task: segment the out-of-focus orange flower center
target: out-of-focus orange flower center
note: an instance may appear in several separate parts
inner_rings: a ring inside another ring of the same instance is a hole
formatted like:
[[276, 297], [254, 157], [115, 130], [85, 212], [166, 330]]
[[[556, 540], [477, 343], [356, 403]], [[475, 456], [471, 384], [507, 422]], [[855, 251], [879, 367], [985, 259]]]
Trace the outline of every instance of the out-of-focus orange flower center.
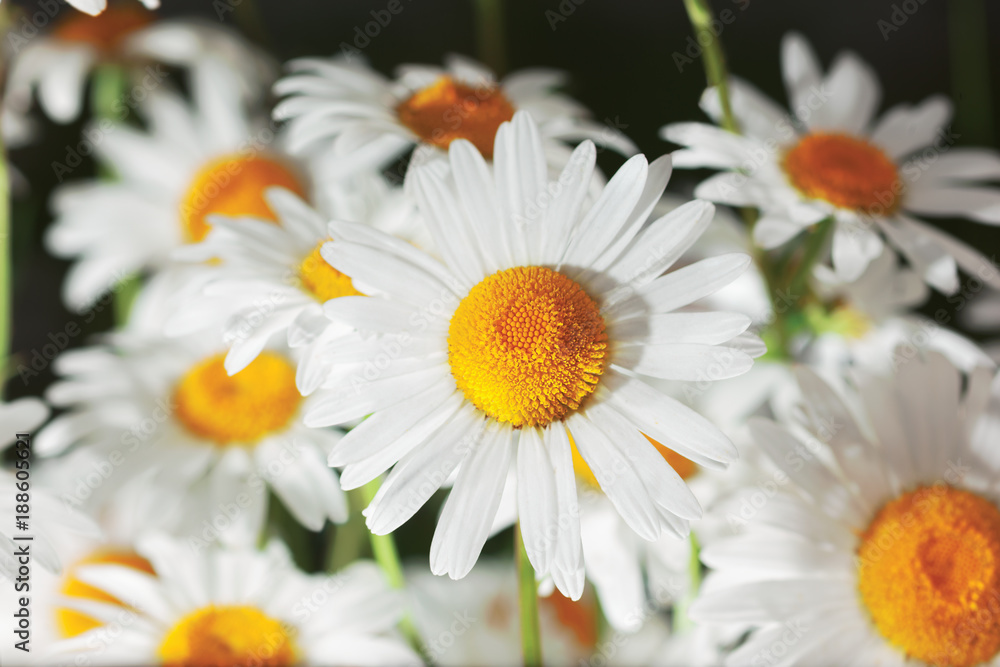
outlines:
[[458, 82], [447, 76], [442, 76], [433, 84], [415, 93], [397, 107], [397, 115], [402, 123], [424, 141], [445, 149], [456, 139], [465, 139], [471, 142], [485, 158], [492, 159], [496, 132], [501, 124], [512, 119], [515, 110], [496, 84], [474, 87]]
[[[66, 572], [60, 592], [67, 597], [77, 597], [111, 604], [122, 605], [122, 601], [101, 590], [79, 580], [75, 574], [77, 568], [88, 565], [107, 564], [121, 565], [150, 574], [155, 574], [149, 561], [135, 553], [127, 551], [100, 550], [77, 562]], [[101, 625], [99, 621], [74, 609], [58, 608], [55, 613], [60, 634], [64, 638], [73, 638]]]
[[117, 52], [126, 38], [136, 31], [152, 23], [155, 14], [134, 4], [111, 6], [97, 16], [89, 16], [77, 11], [69, 12], [52, 28], [52, 35], [58, 39], [71, 42], [88, 44], [105, 56], [109, 56]]
[[189, 432], [201, 438], [211, 440], [221, 446], [253, 444], [265, 436], [283, 428], [289, 423], [297, 411], [301, 398], [295, 383], [295, 370], [287, 360], [278, 354], [265, 351], [241, 371], [229, 377], [224, 367], [224, 354], [215, 355], [196, 365], [183, 376], [174, 391], [174, 409], [176, 417]]
[[1000, 539], [1000, 512], [994, 504], [974, 493], [941, 485], [910, 491], [886, 504], [862, 534], [858, 554], [858, 578], [861, 597], [875, 626], [888, 643], [923, 663], [953, 667], [970, 667], [992, 660], [1000, 650]]
[[158, 650], [164, 667], [289, 667], [297, 662], [296, 647], [288, 627], [252, 606], [209, 606], [183, 617], [168, 633]]
[[807, 197], [826, 201], [838, 207], [872, 213], [890, 213], [898, 208], [902, 183], [899, 177], [896, 164], [882, 150], [862, 139], [844, 134], [828, 133], [814, 133], [802, 137], [797, 144], [785, 154], [783, 168], [794, 187]]
[[264, 199], [263, 193], [268, 187], [279, 186], [292, 191], [301, 197], [305, 197], [305, 189], [299, 178], [287, 165], [275, 159], [259, 155], [248, 156], [232, 155], [215, 160], [204, 167], [196, 174], [183, 199], [181, 206], [181, 217], [186, 241], [197, 242], [203, 240], [211, 227], [206, 218], [212, 215], [235, 217], [247, 216], [275, 222], [277, 218]]

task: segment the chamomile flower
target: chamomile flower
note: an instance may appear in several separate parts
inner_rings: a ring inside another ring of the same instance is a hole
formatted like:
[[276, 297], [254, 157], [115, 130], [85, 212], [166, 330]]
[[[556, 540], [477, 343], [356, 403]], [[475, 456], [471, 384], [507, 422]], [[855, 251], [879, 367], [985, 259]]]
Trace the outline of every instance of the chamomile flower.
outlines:
[[270, 58], [257, 50], [235, 32], [220, 26], [188, 19], [156, 21], [156, 15], [135, 4], [116, 4], [93, 17], [72, 13], [54, 19], [52, 28], [48, 32], [29, 41], [12, 32], [10, 44], [17, 51], [11, 66], [9, 85], [12, 89], [30, 94], [37, 90], [39, 104], [47, 116], [59, 123], [68, 123], [78, 118], [87, 99], [86, 87], [92, 73], [104, 64], [120, 67], [128, 82], [110, 111], [122, 119], [130, 113], [132, 108], [152, 90], [160, 87], [169, 73], [162, 64], [191, 69], [207, 57], [223, 62], [237, 74], [243, 95], [249, 100], [258, 100], [278, 71]]
[[992, 372], [979, 368], [966, 378], [943, 356], [934, 352], [901, 365], [894, 377], [863, 376], [841, 393], [803, 367], [797, 375], [803, 398], [796, 411], [780, 423], [762, 419], [750, 423], [755, 439], [781, 473], [741, 514], [742, 534], [706, 546], [701, 557], [715, 571], [691, 611], [692, 618], [707, 623], [743, 623], [756, 629], [729, 657], [726, 664], [850, 664], [967, 666], [999, 663], [1000, 632], [995, 611], [1000, 600], [1000, 576], [993, 564], [1000, 558], [1000, 508], [995, 486], [1000, 470], [995, 446], [1000, 402]]
[[[140, 542], [138, 552], [152, 564], [157, 576], [117, 565], [94, 565], [79, 568], [80, 579], [104, 594], [127, 602], [130, 608], [120, 635], [109, 641], [100, 628], [61, 643], [56, 649], [66, 659], [96, 661], [100, 664], [205, 665], [288, 667], [295, 665], [420, 665], [420, 660], [392, 630], [403, 611], [403, 598], [387, 586], [375, 564], [361, 561], [334, 575], [307, 575], [296, 569], [284, 545], [273, 541], [263, 552], [246, 549], [213, 549], [196, 553], [180, 542], [155, 535]], [[74, 603], [108, 623], [122, 619], [121, 608]]]
[[64, 299], [74, 309], [85, 308], [122, 277], [147, 269], [159, 269], [169, 264], [172, 251], [184, 244], [202, 240], [210, 228], [209, 215], [250, 216], [273, 220], [274, 215], [263, 198], [265, 188], [278, 185], [304, 196], [310, 185], [301, 170], [281, 153], [281, 141], [262, 119], [253, 120], [243, 106], [238, 78], [217, 60], [204, 60], [193, 71], [193, 105], [188, 105], [174, 93], [159, 89], [151, 92], [143, 107], [150, 126], [148, 133], [118, 124], [106, 132], [96, 131], [95, 152], [120, 176], [120, 180], [79, 182], [63, 186], [53, 194], [52, 206], [56, 217], [45, 238], [48, 249], [58, 256], [77, 259], [64, 283]]
[[[988, 149], [954, 147], [946, 129], [953, 110], [949, 101], [937, 95], [915, 106], [899, 105], [875, 120], [881, 94], [874, 72], [853, 53], [840, 54], [824, 78], [816, 57], [802, 36], [788, 35], [782, 45], [783, 71], [793, 112], [789, 113], [749, 85], [735, 78], [731, 83], [732, 109], [743, 134], [738, 135], [713, 126], [696, 123], [671, 124], [662, 129], [664, 138], [687, 147], [673, 154], [676, 167], [706, 167], [726, 170], [699, 185], [695, 195], [712, 201], [760, 208], [761, 216], [754, 228], [754, 241], [765, 249], [781, 246], [812, 225], [831, 217], [835, 222], [831, 251], [832, 264], [840, 280], [851, 282], [883, 251], [883, 238], [905, 258], [929, 285], [949, 294], [958, 288], [956, 265], [974, 274], [986, 262], [979, 252], [922, 221], [916, 215], [959, 216], [990, 225], [1000, 224], [1000, 190], [984, 183], [1000, 179], [1000, 156]], [[716, 89], [709, 89], [701, 105], [717, 123], [722, 118]], [[1000, 286], [1000, 273], [993, 271], [990, 279]]]
[[[80, 11], [94, 17], [98, 17], [104, 15], [108, 10], [107, 0], [67, 0], [68, 4]], [[160, 6], [160, 0], [140, 0], [145, 7], [150, 10], [158, 9]], [[111, 11], [117, 9], [112, 6]]]
[[[349, 277], [332, 268], [320, 255], [321, 245], [330, 239], [326, 218], [286, 189], [275, 188], [266, 191], [264, 197], [277, 220], [211, 218], [213, 227], [203, 242], [186, 247], [177, 257], [202, 261], [214, 258], [221, 260], [205, 268], [203, 292], [188, 301], [169, 325], [170, 329], [183, 331], [205, 324], [202, 315], [209, 301], [226, 319], [224, 338], [230, 344], [224, 368], [234, 374], [250, 364], [270, 340], [286, 341], [291, 346], [302, 348], [303, 362], [299, 366], [297, 385], [303, 394], [310, 394], [328, 375], [332, 365], [323, 362], [323, 347], [353, 333], [355, 328], [329, 320], [323, 313], [323, 304], [338, 297], [360, 295]], [[352, 179], [350, 187], [368, 192], [366, 196], [348, 198], [346, 191], [336, 198], [343, 203], [331, 207], [339, 218], [363, 222], [410, 241], [426, 235], [410, 200], [398, 189], [391, 189], [380, 176]]]
[[389, 79], [364, 64], [341, 58], [326, 59], [308, 58], [291, 61], [290, 74], [275, 85], [275, 92], [288, 97], [275, 108], [275, 117], [290, 120], [289, 145], [293, 151], [330, 149], [342, 161], [344, 171], [357, 169], [358, 165], [383, 166], [417, 144], [446, 149], [456, 138], [470, 141], [486, 159], [492, 158], [496, 132], [502, 123], [509, 121], [518, 110], [528, 111], [535, 118], [549, 159], [561, 166], [569, 152], [565, 143], [589, 139], [628, 156], [636, 152], [635, 146], [616, 129], [590, 121], [586, 110], [577, 102], [553, 90], [565, 83], [565, 76], [556, 70], [534, 69], [512, 73], [498, 82], [491, 70], [462, 56], [449, 56], [443, 68], [426, 65], [404, 65], [398, 69], [396, 79]]
[[432, 572], [460, 578], [471, 570], [491, 528], [509, 470], [518, 470], [518, 516], [531, 562], [540, 575], [550, 575], [563, 594], [578, 599], [584, 586], [580, 531], [570, 436], [623, 520], [641, 537], [652, 542], [666, 532], [684, 535], [701, 510], [689, 489], [643, 434], [653, 437], [696, 463], [720, 468], [737, 456], [732, 443], [704, 418], [635, 377], [636, 373], [683, 380], [731, 377], [751, 368], [751, 356], [726, 344], [747, 329], [749, 318], [725, 313], [672, 313], [729, 282], [750, 263], [745, 255], [719, 256], [660, 277], [711, 221], [713, 206], [695, 201], [644, 226], [670, 175], [669, 156], [648, 164], [642, 155], [627, 161], [594, 201], [587, 198], [596, 150], [589, 140], [578, 147], [557, 182], [549, 180], [540, 130], [526, 112], [498, 129], [493, 166], [465, 139], [451, 143], [448, 162], [433, 162], [409, 172], [406, 183], [426, 220], [443, 263], [397, 239], [363, 226], [334, 222], [322, 256], [369, 297], [342, 297], [327, 304], [327, 312], [361, 329], [384, 333], [354, 351], [366, 371], [333, 378], [306, 416], [307, 425], [325, 426], [370, 416], [333, 448], [329, 464], [343, 467], [344, 488], [360, 487], [395, 464], [366, 513], [369, 529], [385, 535], [407, 521], [457, 467], [459, 471], [434, 535], [430, 557]]
[[281, 347], [265, 350], [239, 373], [230, 376], [223, 367], [226, 353], [218, 334], [168, 338], [158, 334], [168, 314], [163, 313], [157, 280], [136, 301], [128, 329], [111, 335], [103, 345], [66, 352], [57, 359], [55, 369], [64, 378], [49, 388], [47, 396], [51, 404], [67, 409], [40, 433], [35, 444], [40, 455], [54, 455], [72, 448], [92, 450], [115, 464], [115, 474], [94, 492], [96, 505], [114, 500], [114, 492], [134, 477], [147, 476], [149, 523], [187, 536], [194, 543], [255, 541], [263, 522], [270, 488], [300, 523], [312, 530], [320, 530], [326, 520], [345, 521], [348, 511], [335, 473], [322, 462], [340, 436], [337, 431], [310, 429], [301, 424], [301, 414], [309, 405], [295, 387], [295, 359]]
[[[48, 409], [42, 401], [34, 398], [23, 398], [0, 406], [0, 454], [16, 442], [18, 434], [24, 433], [31, 436], [28, 449], [21, 447], [14, 458], [15, 464], [12, 470], [0, 469], [0, 574], [0, 578], [15, 577], [20, 565], [14, 555], [23, 544], [19, 539], [16, 543], [12, 538], [31, 537], [30, 548], [32, 560], [52, 572], [59, 572], [62, 567], [62, 559], [54, 545], [60, 536], [67, 533], [94, 536], [99, 534], [96, 526], [88, 518], [64, 505], [50, 492], [33, 485], [33, 466], [37, 464], [33, 449], [35, 430], [48, 418]], [[19, 531], [18, 516], [28, 516]], [[18, 506], [27, 505], [27, 512]], [[25, 494], [26, 501], [18, 495]], [[27, 456], [20, 452], [31, 452]]]

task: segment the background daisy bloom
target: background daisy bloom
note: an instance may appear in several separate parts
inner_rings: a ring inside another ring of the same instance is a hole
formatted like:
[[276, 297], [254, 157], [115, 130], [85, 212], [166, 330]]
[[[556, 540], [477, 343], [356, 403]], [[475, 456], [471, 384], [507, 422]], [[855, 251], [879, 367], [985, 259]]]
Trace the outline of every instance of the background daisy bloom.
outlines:
[[135, 4], [121, 3], [106, 9], [97, 18], [69, 13], [58, 19], [47, 33], [20, 44], [13, 35], [11, 44], [19, 48], [12, 62], [8, 84], [10, 90], [28, 94], [37, 89], [40, 106], [47, 116], [59, 123], [68, 123], [78, 118], [87, 99], [86, 85], [92, 73], [103, 66], [119, 67], [129, 82], [107, 112], [121, 120], [131, 113], [137, 101], [162, 84], [168, 72], [150, 61], [188, 68], [205, 58], [215, 58], [224, 62], [238, 74], [246, 96], [257, 100], [277, 74], [277, 67], [270, 57], [256, 49], [236, 32], [216, 25], [189, 19], [158, 21], [156, 15]]
[[342, 160], [342, 168], [348, 172], [360, 165], [382, 167], [415, 145], [421, 144], [446, 149], [454, 139], [468, 139], [486, 159], [492, 159], [496, 130], [519, 110], [529, 111], [538, 124], [549, 159], [562, 165], [570, 152], [565, 143], [588, 139], [629, 156], [637, 150], [632, 142], [616, 130], [589, 120], [587, 110], [573, 99], [552, 91], [563, 84], [566, 76], [556, 70], [532, 69], [512, 73], [499, 82], [487, 67], [455, 54], [446, 59], [444, 68], [425, 65], [404, 65], [398, 68], [396, 79], [390, 80], [368, 66], [341, 58], [322, 59], [306, 58], [291, 61], [288, 66], [292, 73], [275, 84], [275, 93], [289, 97], [275, 107], [275, 118], [289, 119], [289, 147], [296, 152], [329, 149]]
[[177, 94], [160, 89], [151, 92], [142, 107], [149, 124], [148, 133], [119, 124], [105, 132], [95, 128], [94, 150], [119, 177], [119, 181], [90, 181], [62, 186], [53, 194], [52, 207], [56, 218], [46, 234], [46, 245], [55, 256], [78, 259], [64, 281], [64, 297], [69, 307], [82, 310], [120, 279], [141, 270], [166, 266], [173, 250], [183, 244], [202, 240], [210, 227], [207, 218], [212, 215], [251, 216], [274, 220], [274, 215], [263, 198], [264, 189], [277, 185], [304, 196], [310, 188], [305, 176], [281, 151], [281, 141], [262, 119], [252, 120], [245, 109], [238, 77], [220, 61], [205, 59], [192, 72], [193, 105], [186, 104]]
[[635, 373], [679, 379], [710, 379], [741, 374], [753, 364], [747, 353], [724, 345], [747, 329], [749, 318], [727, 313], [671, 313], [729, 282], [749, 265], [746, 255], [719, 256], [658, 278], [711, 221], [713, 206], [695, 201], [642, 227], [670, 177], [669, 156], [648, 164], [642, 155], [627, 161], [595, 200], [585, 205], [596, 154], [589, 140], [578, 147], [557, 181], [549, 181], [542, 138], [529, 113], [519, 112], [498, 130], [492, 168], [469, 141], [457, 140], [450, 145], [449, 162], [434, 162], [409, 172], [406, 183], [426, 220], [443, 264], [406, 243], [366, 227], [334, 222], [322, 255], [335, 268], [365, 285], [381, 298], [343, 297], [327, 304], [327, 313], [364, 329], [387, 334], [370, 347], [365, 373], [349, 375], [317, 395], [317, 406], [306, 413], [306, 424], [321, 427], [371, 415], [330, 452], [329, 464], [343, 467], [342, 486], [355, 489], [397, 463], [366, 512], [369, 529], [385, 535], [410, 518], [456, 467], [460, 468], [434, 536], [430, 557], [432, 572], [460, 578], [470, 571], [490, 531], [509, 469], [517, 466], [518, 512], [530, 560], [540, 575], [550, 574], [563, 594], [578, 599], [584, 583], [570, 434], [601, 487], [629, 526], [645, 539], [656, 540], [665, 530], [683, 536], [701, 510], [687, 486], [643, 435], [648, 434], [697, 463], [719, 468], [737, 456], [732, 443], [703, 417], [636, 378]]
[[[678, 123], [663, 127], [662, 137], [688, 148], [674, 153], [674, 166], [718, 168], [728, 172], [711, 177], [697, 188], [694, 195], [721, 203], [760, 208], [761, 216], [754, 227], [754, 241], [765, 249], [780, 246], [814, 224], [831, 216], [836, 222], [832, 244], [832, 264], [841, 280], [854, 281], [883, 249], [883, 235], [929, 284], [948, 294], [958, 288], [957, 264], [977, 275], [989, 262], [978, 252], [910, 215], [958, 216], [989, 224], [1000, 224], [1000, 189], [982, 184], [1000, 179], [1000, 158], [994, 150], [953, 147], [954, 139], [947, 128], [953, 110], [949, 101], [937, 95], [916, 106], [898, 105], [873, 122], [882, 95], [874, 72], [852, 52], [840, 54], [824, 78], [815, 55], [803, 37], [791, 33], [782, 43], [783, 72], [792, 109], [790, 114], [745, 82], [735, 79], [730, 82], [733, 112], [743, 135], [700, 123]], [[702, 107], [717, 123], [722, 121], [717, 92], [710, 88], [702, 99]], [[1000, 286], [1000, 272], [990, 271], [990, 281]]]
[[104, 623], [118, 623], [122, 634], [109, 638], [100, 628], [60, 643], [55, 650], [64, 659], [91, 659], [98, 664], [201, 665], [244, 667], [290, 667], [294, 665], [420, 665], [420, 660], [392, 630], [404, 610], [401, 595], [388, 588], [375, 564], [361, 561], [334, 575], [307, 575], [296, 569], [284, 545], [273, 541], [263, 552], [246, 549], [214, 549], [195, 553], [181, 542], [158, 536], [142, 540], [138, 549], [154, 567], [157, 576], [116, 565], [93, 565], [79, 570], [79, 578], [106, 594], [127, 601], [134, 611], [104, 610]]
[[57, 358], [55, 369], [64, 378], [51, 386], [46, 395], [51, 404], [68, 409], [37, 435], [36, 450], [42, 456], [56, 455], [73, 447], [90, 449], [114, 463], [114, 472], [93, 494], [114, 503], [116, 490], [140, 475], [147, 479], [147, 522], [201, 540], [240, 543], [257, 539], [265, 517], [269, 488], [303, 526], [318, 532], [327, 519], [338, 523], [347, 519], [346, 502], [335, 472], [322, 463], [340, 435], [337, 431], [310, 429], [301, 424], [301, 415], [309, 404], [295, 387], [295, 361], [285, 349], [267, 349], [240, 372], [230, 377], [223, 366], [226, 350], [219, 343], [219, 333], [171, 339], [158, 335], [165, 317], [156, 280], [136, 299], [128, 329], [108, 336], [107, 344], [68, 352]]
[[[9, 470], [0, 468], [0, 579], [11, 576], [19, 569], [13, 555], [17, 549], [11, 537], [31, 535], [34, 539], [31, 546], [32, 560], [52, 572], [59, 572], [62, 567], [62, 559], [55, 545], [61, 535], [68, 533], [94, 538], [100, 535], [96, 525], [85, 516], [66, 508], [52, 493], [34, 485], [35, 472], [33, 467], [37, 462], [33, 452], [27, 468], [22, 465]], [[8, 403], [0, 403], [0, 454], [16, 442], [16, 433], [28, 433], [34, 436], [35, 429], [43, 423], [48, 415], [48, 409], [42, 401], [34, 398], [24, 398]], [[18, 501], [17, 494], [25, 492], [16, 485], [24, 482], [24, 476], [18, 477], [17, 472], [27, 470], [30, 487], [29, 492], [30, 518], [27, 530], [23, 532], [16, 531], [15, 516], [25, 513], [17, 510]], [[14, 457], [14, 461], [24, 461], [19, 457]]]
[[[323, 304], [338, 297], [362, 295], [349, 277], [337, 271], [320, 256], [320, 247], [330, 239], [326, 217], [287, 190], [275, 188], [265, 191], [264, 198], [278, 220], [211, 218], [212, 228], [203, 242], [185, 247], [177, 257], [202, 261], [217, 258], [222, 261], [203, 266], [205, 287], [170, 320], [170, 329], [183, 331], [206, 324], [203, 315], [206, 306], [215, 307], [226, 321], [224, 337], [229, 346], [224, 368], [230, 373], [237, 373], [253, 361], [270, 340], [302, 348], [302, 358], [298, 368], [297, 385], [303, 394], [311, 394], [328, 375], [331, 367], [315, 344], [336, 346], [338, 339], [355, 331], [353, 327], [332, 321], [323, 314]], [[326, 188], [337, 192], [340, 205], [331, 206], [337, 218], [364, 222], [409, 241], [425, 234], [410, 199], [399, 188], [391, 189], [380, 176], [351, 179], [350, 188], [363, 191], [363, 195], [349, 202], [347, 186]]]
[[995, 444], [1000, 414], [1000, 385], [985, 368], [977, 370], [963, 383], [961, 372], [937, 352], [902, 364], [894, 377], [865, 377], [849, 393], [839, 394], [812, 372], [800, 367], [797, 378], [803, 396], [799, 409], [781, 423], [763, 419], [750, 422], [756, 441], [782, 473], [773, 478], [780, 490], [764, 502], [749, 503], [737, 520], [743, 534], [708, 545], [701, 557], [714, 571], [690, 613], [698, 621], [756, 626], [754, 634], [731, 654], [726, 664], [926, 664], [968, 667], [1000, 661], [1000, 500], [995, 489], [1000, 467]]

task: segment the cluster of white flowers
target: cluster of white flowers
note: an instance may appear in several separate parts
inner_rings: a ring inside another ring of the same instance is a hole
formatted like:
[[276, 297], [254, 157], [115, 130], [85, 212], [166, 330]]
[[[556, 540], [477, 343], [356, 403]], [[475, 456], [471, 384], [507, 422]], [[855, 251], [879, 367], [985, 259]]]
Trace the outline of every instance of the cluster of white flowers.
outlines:
[[[837, 57], [826, 75], [803, 37], [787, 35], [781, 49], [790, 113], [736, 77], [706, 90], [701, 107], [715, 123], [668, 123], [661, 136], [683, 148], [651, 160], [560, 90], [563, 73], [531, 68], [502, 77], [466, 57], [450, 56], [442, 66], [402, 65], [390, 79], [354, 57], [306, 58], [278, 66], [234, 32], [187, 20], [161, 21], [138, 5], [79, 1], [83, 14], [66, 16], [15, 56], [6, 82], [4, 136], [13, 140], [35, 101], [55, 123], [78, 119], [89, 91], [92, 103], [78, 153], [95, 157], [102, 176], [80, 179], [71, 160], [58, 166], [45, 249], [72, 263], [62, 288], [65, 305], [81, 313], [112, 297], [121, 318], [100, 340], [59, 354], [45, 398], [0, 405], [0, 440], [35, 429], [31, 478], [38, 570], [32, 570], [33, 654], [0, 645], [4, 664], [320, 665], [507, 664], [520, 660], [520, 635], [540, 634], [546, 664], [630, 665], [1000, 664], [1000, 378], [989, 355], [947, 326], [951, 318], [918, 315], [931, 290], [962, 294], [961, 275], [1000, 289], [1000, 272], [983, 254], [914, 216], [953, 216], [1000, 225], [1000, 154], [951, 144], [949, 101], [939, 97], [877, 113], [882, 95], [873, 70], [850, 52]], [[425, 560], [400, 568], [391, 536], [426, 506], [438, 513]], [[18, 477], [0, 471], [0, 574], [16, 575], [12, 534]], [[715, 168], [690, 201], [664, 194], [674, 168]], [[479, 558], [488, 539], [513, 526], [521, 584], [499, 557]], [[613, 174], [595, 164], [604, 147], [624, 160]], [[989, 324], [996, 301], [985, 300], [978, 319]], [[23, 604], [4, 590], [2, 612]]]

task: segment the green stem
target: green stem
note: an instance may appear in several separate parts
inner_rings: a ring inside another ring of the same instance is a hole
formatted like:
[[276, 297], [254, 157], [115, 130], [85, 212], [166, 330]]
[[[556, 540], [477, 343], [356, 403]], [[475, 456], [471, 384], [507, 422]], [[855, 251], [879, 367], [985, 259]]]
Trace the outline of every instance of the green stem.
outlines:
[[507, 63], [505, 44], [505, 24], [503, 12], [502, 0], [475, 0], [477, 43], [480, 60], [500, 76], [506, 71]]
[[5, 148], [0, 137], [0, 358], [2, 365], [4, 382], [0, 382], [0, 398], [2, 398], [8, 373], [13, 367], [11, 363], [12, 322], [12, 291], [11, 214], [11, 207], [9, 181], [9, 173]]
[[707, 81], [709, 85], [716, 87], [722, 112], [722, 126], [731, 132], [739, 133], [739, 128], [732, 111], [728, 87], [728, 74], [723, 50], [720, 41], [712, 27], [713, 14], [708, 0], [684, 0], [685, 7], [695, 33], [701, 44], [700, 35], [705, 34], [710, 37], [709, 43], [704, 46], [703, 61]]
[[[405, 580], [397, 548], [392, 535], [377, 535], [369, 532], [372, 551], [375, 559], [382, 570], [387, 581], [392, 588], [402, 590], [405, 586]], [[411, 618], [407, 615], [400, 620], [400, 628], [406, 638], [414, 649], [423, 654], [423, 645], [418, 632]], [[372, 502], [381, 484], [381, 479], [376, 479], [361, 487], [361, 497], [365, 506]]]
[[688, 610], [699, 592], [702, 579], [702, 570], [700, 558], [700, 544], [693, 531], [689, 536], [690, 554], [688, 562], [688, 572], [690, 584], [689, 589], [683, 599], [675, 605], [673, 616], [673, 629], [677, 635], [691, 630], [694, 626], [688, 615]]
[[[327, 554], [326, 567], [327, 572], [336, 572], [362, 556], [368, 541], [364, 538], [368, 532], [363, 517], [359, 511], [351, 514], [347, 522], [336, 526], [332, 532]], [[363, 494], [364, 489], [356, 489], [347, 493], [351, 506], [362, 506], [366, 504]]]
[[521, 634], [524, 667], [538, 667], [542, 664], [540, 628], [537, 593], [537, 584], [534, 570], [528, 558], [523, 542], [519, 524], [514, 530], [515, 540], [515, 557], [517, 561]]
[[787, 281], [789, 295], [798, 295], [808, 289], [808, 280], [814, 266], [826, 244], [835, 224], [833, 218], [827, 218], [816, 224], [812, 230], [808, 231], [802, 257], [795, 267], [794, 273]]

